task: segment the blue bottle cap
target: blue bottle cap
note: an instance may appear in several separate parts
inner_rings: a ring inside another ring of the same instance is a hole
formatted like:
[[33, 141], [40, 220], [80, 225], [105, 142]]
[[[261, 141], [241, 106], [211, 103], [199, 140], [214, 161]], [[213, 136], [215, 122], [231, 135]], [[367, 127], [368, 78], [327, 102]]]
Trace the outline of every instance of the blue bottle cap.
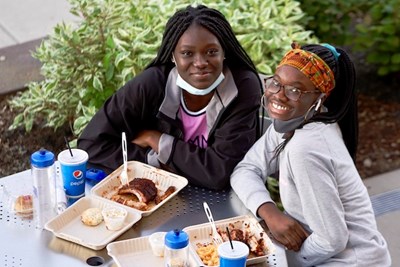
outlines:
[[106, 173], [103, 170], [99, 169], [91, 168], [86, 171], [86, 179], [91, 180], [96, 183], [99, 182], [106, 177]]
[[189, 237], [187, 233], [183, 231], [178, 229], [174, 229], [174, 230], [168, 232], [165, 237], [165, 245], [170, 248], [174, 249], [178, 249], [185, 248], [189, 243]]
[[54, 164], [55, 158], [53, 153], [45, 149], [41, 149], [38, 151], [34, 152], [31, 156], [31, 165], [38, 168], [43, 168], [48, 167]]

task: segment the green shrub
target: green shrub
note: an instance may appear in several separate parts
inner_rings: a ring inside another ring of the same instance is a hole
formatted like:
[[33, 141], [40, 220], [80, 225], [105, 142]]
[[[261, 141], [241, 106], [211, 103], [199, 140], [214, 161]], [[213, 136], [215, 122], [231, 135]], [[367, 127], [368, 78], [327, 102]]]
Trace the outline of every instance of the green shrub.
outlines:
[[363, 51], [367, 54], [366, 61], [377, 66], [379, 75], [386, 75], [392, 73], [398, 73], [400, 70], [400, 1], [396, 0], [388, 0], [384, 1], [378, 0], [369, 2], [370, 6], [362, 21], [356, 25], [357, 32], [354, 39], [354, 50]]
[[[37, 117], [43, 117], [48, 127], [58, 128], [68, 122], [78, 136], [95, 113], [108, 97], [139, 72], [155, 57], [167, 19], [177, 10], [186, 7], [192, 1], [152, 0], [147, 1], [133, 0], [70, 0], [71, 12], [79, 18], [77, 25], [73, 26], [62, 23], [56, 26], [53, 33], [44, 41], [33, 55], [44, 64], [41, 70], [45, 80], [28, 84], [28, 89], [11, 102], [12, 106], [22, 111], [15, 119], [11, 129], [24, 125], [26, 130], [30, 131]], [[231, 23], [239, 40], [253, 59], [259, 71], [268, 74], [272, 72], [283, 53], [289, 48], [292, 41], [306, 42], [313, 40], [310, 31], [306, 31], [297, 23], [304, 16], [297, 1], [275, 0], [259, 1], [255, 0], [213, 1], [202, 2], [221, 11]]]
[[352, 28], [352, 25], [357, 18], [363, 15], [368, 7], [366, 6], [369, 1], [363, 0], [328, 0], [324, 1], [314, 0], [299, 0], [302, 9], [306, 14], [306, 18], [300, 23], [308, 29], [313, 31], [316, 36], [323, 42], [331, 43], [337, 45], [343, 45], [351, 41], [355, 32]]
[[301, 23], [305, 28], [314, 31], [315, 35], [323, 42], [327, 42], [341, 46], [348, 46], [359, 52], [366, 55], [366, 62], [377, 67], [377, 74], [382, 75], [399, 72], [400, 70], [400, 1], [396, 0], [389, 0], [385, 1], [381, 0], [330, 0], [326, 1], [310, 0], [298, 0], [301, 4], [302, 9], [307, 15], [306, 19]]
[[312, 37], [311, 31], [305, 31], [303, 27], [297, 22], [305, 16], [302, 11], [298, 2], [285, 0], [264, 0], [266, 1], [250, 0], [245, 1], [237, 0], [226, 1], [215, 4], [211, 1], [204, 1], [211, 7], [218, 9], [226, 16], [235, 32], [238, 39], [253, 60], [259, 72], [266, 74], [272, 74], [276, 66], [285, 52], [289, 49], [292, 41], [297, 41], [301, 43], [316, 41], [318, 40]]

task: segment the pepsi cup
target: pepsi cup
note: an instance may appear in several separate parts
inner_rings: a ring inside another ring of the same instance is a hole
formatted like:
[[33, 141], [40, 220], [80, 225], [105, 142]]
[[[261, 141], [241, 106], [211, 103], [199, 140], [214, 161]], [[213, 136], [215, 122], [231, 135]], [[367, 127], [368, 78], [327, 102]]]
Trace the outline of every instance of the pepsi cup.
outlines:
[[[220, 267], [245, 267], [246, 265], [247, 258], [249, 254], [249, 250], [248, 246], [244, 243], [239, 241], [232, 241], [232, 247], [229, 241], [222, 243], [218, 248], [218, 253], [220, 260]], [[233, 250], [232, 248], [233, 245]]]
[[70, 150], [64, 150], [58, 154], [58, 159], [60, 166], [61, 174], [62, 178], [68, 206], [72, 204], [80, 198], [85, 195], [86, 166], [89, 157], [86, 151], [79, 149], [72, 149]]

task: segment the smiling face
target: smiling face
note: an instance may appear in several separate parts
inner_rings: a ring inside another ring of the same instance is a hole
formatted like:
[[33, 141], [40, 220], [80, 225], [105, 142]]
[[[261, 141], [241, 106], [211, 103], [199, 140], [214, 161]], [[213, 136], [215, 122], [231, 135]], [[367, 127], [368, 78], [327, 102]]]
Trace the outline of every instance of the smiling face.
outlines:
[[[320, 94], [316, 93], [312, 93], [302, 94], [298, 101], [294, 101], [286, 97], [283, 87], [278, 93], [272, 93], [267, 89], [265, 90], [266, 104], [269, 116], [273, 118], [285, 121], [305, 115], [310, 107], [317, 99]], [[274, 77], [274, 79], [282, 85], [290, 85], [302, 91], [311, 91], [315, 90], [313, 83], [301, 72], [297, 69], [291, 66], [283, 65], [276, 70]]]
[[199, 89], [204, 89], [210, 86], [218, 77], [221, 73], [223, 69], [224, 52], [218, 38], [205, 28], [196, 24], [192, 24], [182, 35], [179, 40], [173, 53], [178, 72], [184, 80], [193, 86]]

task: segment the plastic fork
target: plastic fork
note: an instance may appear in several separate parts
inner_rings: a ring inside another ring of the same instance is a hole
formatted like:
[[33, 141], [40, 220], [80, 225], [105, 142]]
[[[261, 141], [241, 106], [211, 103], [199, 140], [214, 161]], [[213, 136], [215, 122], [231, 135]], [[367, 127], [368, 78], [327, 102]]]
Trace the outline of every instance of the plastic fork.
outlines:
[[127, 165], [127, 147], [126, 136], [125, 132], [122, 132], [122, 143], [123, 161], [123, 169], [120, 175], [121, 184], [128, 184], [128, 180]]
[[207, 203], [205, 202], [203, 202], [204, 209], [208, 219], [211, 225], [212, 231], [212, 238], [213, 242], [217, 247], [223, 243], [223, 239], [222, 238], [218, 232], [216, 228], [214, 220], [210, 209]]

